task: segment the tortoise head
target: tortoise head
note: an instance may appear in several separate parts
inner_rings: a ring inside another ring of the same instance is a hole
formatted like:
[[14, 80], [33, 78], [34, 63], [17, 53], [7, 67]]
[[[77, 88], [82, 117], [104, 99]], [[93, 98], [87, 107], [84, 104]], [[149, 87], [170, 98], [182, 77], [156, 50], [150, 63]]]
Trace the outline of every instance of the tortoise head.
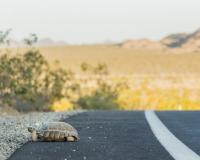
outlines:
[[28, 127], [28, 131], [32, 133], [35, 131], [36, 131], [36, 129], [32, 127]]

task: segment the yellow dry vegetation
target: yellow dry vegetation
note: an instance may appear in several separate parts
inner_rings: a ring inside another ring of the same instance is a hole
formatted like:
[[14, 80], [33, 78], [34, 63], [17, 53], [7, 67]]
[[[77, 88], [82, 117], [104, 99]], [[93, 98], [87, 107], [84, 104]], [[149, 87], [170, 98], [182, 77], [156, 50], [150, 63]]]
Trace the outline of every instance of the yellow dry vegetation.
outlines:
[[[116, 101], [122, 110], [136, 110], [145, 109], [168, 110], [195, 110], [200, 109], [200, 53], [170, 53], [169, 51], [151, 50], [141, 50], [121, 48], [115, 45], [81, 45], [77, 46], [69, 45], [70, 46], [44, 47], [40, 48], [41, 53], [47, 58], [52, 65], [55, 65], [54, 61], [56, 60], [60, 61], [60, 65], [65, 68], [70, 69], [80, 77], [85, 76], [80, 70], [81, 63], [85, 62], [92, 65], [95, 65], [99, 63], [106, 63], [110, 72], [110, 77], [106, 77], [108, 82], [115, 83], [122, 80], [128, 83], [128, 88], [119, 91], [119, 95]], [[52, 107], [54, 111], [73, 110], [73, 106], [68, 100], [63, 100], [60, 102], [56, 102]], [[26, 49], [17, 49], [18, 53]], [[88, 77], [92, 83], [92, 78]], [[93, 88], [92, 84], [88, 86]], [[16, 52], [16, 49], [12, 50]]]
[[143, 77], [142, 79], [138, 80], [134, 79], [137, 82], [127, 89], [119, 91], [119, 96], [117, 100], [118, 103], [120, 107], [120, 109], [125, 110], [142, 110], [146, 109], [161, 110], [199, 110], [200, 108], [200, 77], [194, 77], [189, 76], [189, 77], [185, 76], [186, 79], [183, 79], [183, 77], [172, 76], [172, 77], [168, 76], [166, 77], [162, 77], [158, 78], [158, 77], [151, 78], [147, 77]]
[[[116, 100], [117, 104], [119, 105], [119, 109], [124, 110], [142, 110], [146, 109], [161, 110], [200, 110], [200, 75], [188, 75], [183, 75], [140, 75], [112, 76], [108, 76], [106, 80], [104, 76], [104, 81], [114, 86], [116, 83], [125, 82], [129, 86], [118, 90], [118, 96]], [[90, 85], [81, 83], [84, 89], [85, 87], [85, 92], [91, 89], [95, 89], [95, 85]], [[87, 77], [91, 83], [95, 81], [95, 76], [89, 76]]]
[[[121, 48], [116, 45], [67, 45], [65, 46], [60, 46], [44, 47], [38, 48], [41, 52], [49, 61], [53, 66], [55, 60], [60, 61], [60, 65], [65, 68], [70, 68], [76, 73], [80, 73], [80, 67], [81, 63], [86, 62], [91, 65], [95, 65], [99, 63], [105, 63], [107, 64], [111, 74], [172, 74], [186, 74], [191, 73], [200, 74], [200, 53], [172, 53], [169, 51], [153, 50], [131, 49]], [[26, 49], [13, 49], [14, 53], [23, 51]]]
[[152, 90], [148, 89], [144, 90], [142, 89], [140, 90], [125, 90], [121, 92], [119, 96], [117, 101], [120, 106], [120, 109], [125, 110], [142, 110], [146, 109], [161, 110], [199, 110], [200, 108], [200, 92], [198, 92], [197, 98], [193, 99], [189, 94], [193, 92], [192, 91], [184, 89], [169, 89], [165, 90], [159, 89]]
[[52, 111], [59, 112], [66, 111], [70, 111], [74, 109], [74, 106], [68, 99], [64, 98], [60, 100], [55, 102], [54, 103], [50, 108]]

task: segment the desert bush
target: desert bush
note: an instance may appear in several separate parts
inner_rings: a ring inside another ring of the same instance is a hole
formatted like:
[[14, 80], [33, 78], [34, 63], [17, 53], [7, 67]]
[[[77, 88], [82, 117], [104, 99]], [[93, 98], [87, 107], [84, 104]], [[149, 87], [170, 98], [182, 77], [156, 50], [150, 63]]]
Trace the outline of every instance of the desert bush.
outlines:
[[60, 68], [56, 70], [50, 70], [48, 63], [45, 59], [40, 53], [40, 52], [36, 50], [35, 51], [31, 50], [33, 51], [29, 51], [22, 55], [10, 56], [5, 54], [0, 57], [0, 97], [2, 102], [9, 105], [14, 106], [16, 109], [25, 111], [26, 110], [47, 110], [49, 105], [55, 101], [64, 97], [66, 93], [65, 89], [65, 85], [66, 81], [70, 79], [72, 73], [68, 73]]
[[79, 98], [78, 102], [77, 102], [79, 105], [80, 106], [84, 109], [118, 109], [119, 107], [116, 101], [117, 96], [112, 94], [113, 93], [108, 93], [96, 91], [97, 92], [95, 92], [91, 95], [87, 95]]
[[12, 29], [9, 29], [5, 31], [0, 31], [0, 44], [9, 44], [10, 42], [9, 38], [8, 37]]
[[24, 42], [27, 46], [32, 47], [33, 44], [37, 43], [38, 39], [37, 35], [33, 33], [29, 35], [29, 37], [24, 39]]
[[[27, 52], [23, 54], [17, 54], [12, 56], [6, 53], [0, 56], [0, 103], [7, 105], [12, 106], [20, 111], [25, 111], [38, 110], [36, 111], [45, 110], [50, 110], [49, 106], [55, 102], [67, 96], [67, 90], [72, 88], [73, 84], [72, 82], [67, 86], [67, 82], [72, 80], [73, 76], [73, 72], [63, 70], [62, 68], [58, 68], [54, 70], [51, 69], [46, 59], [42, 55], [39, 51], [34, 48], [30, 48]], [[28, 45], [32, 45], [32, 43], [36, 41], [36, 37], [32, 35], [32, 40], [26, 39]]]
[[[96, 88], [93, 90], [88, 94], [81, 96], [80, 97], [77, 101], [77, 104], [83, 108], [86, 109], [118, 109], [119, 107], [118, 102], [117, 104], [118, 90], [120, 87], [119, 83], [115, 84], [111, 84], [107, 82], [106, 78], [109, 74], [109, 72], [106, 64], [99, 64], [96, 66], [92, 66], [86, 63], [84, 63], [81, 65], [82, 71], [87, 72], [88, 72], [96, 77], [95, 82], [96, 80]], [[89, 82], [84, 82], [87, 83], [91, 83]]]

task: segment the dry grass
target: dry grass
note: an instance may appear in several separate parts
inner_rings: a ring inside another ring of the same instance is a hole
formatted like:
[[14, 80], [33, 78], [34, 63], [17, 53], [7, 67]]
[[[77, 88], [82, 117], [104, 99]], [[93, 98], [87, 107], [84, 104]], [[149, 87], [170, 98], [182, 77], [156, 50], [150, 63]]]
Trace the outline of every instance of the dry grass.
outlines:
[[[61, 66], [67, 69], [71, 69], [77, 74], [79, 78], [91, 79], [89, 86], [90, 88], [94, 88], [91, 83], [93, 78], [83, 75], [80, 71], [80, 67], [81, 63], [86, 62], [93, 65], [100, 63], [106, 63], [110, 71], [110, 77], [107, 77], [107, 81], [113, 83], [121, 81], [126, 81], [130, 87], [126, 90], [121, 91], [117, 100], [120, 105], [121, 109], [153, 109], [164, 110], [168, 109], [189, 110], [200, 109], [200, 53], [185, 53], [175, 54], [168, 51], [152, 50], [142, 50], [126, 49], [111, 45], [82, 45], [78, 46], [70, 46], [48, 47], [40, 48], [41, 53], [48, 59], [51, 64], [55, 66], [54, 61], [56, 60], [60, 61]], [[17, 52], [21, 52], [26, 49], [17, 49]], [[16, 52], [16, 48], [11, 51]]]
[[[68, 46], [50, 47], [46, 47], [40, 48], [41, 53], [45, 55], [45, 57], [53, 64], [54, 60], [59, 60], [61, 65], [65, 68], [70, 68], [77, 73], [80, 73], [80, 65], [82, 62], [86, 62], [90, 64], [105, 63], [107, 64], [111, 74], [145, 74], [143, 75], [150, 74], [200, 74], [200, 53], [187, 53], [175, 54], [168, 51], [152, 50], [140, 50], [119, 48], [118, 46], [110, 45], [81, 45], [79, 46]], [[23, 52], [21, 51], [25, 49], [18, 49], [18, 52]]]
[[[105, 76], [101, 78], [109, 84], [113, 85], [120, 82], [125, 82], [128, 84], [128, 88], [125, 88], [118, 91], [119, 95], [116, 101], [119, 106], [121, 110], [142, 110], [146, 109], [165, 110], [200, 110], [200, 75], [188, 75], [138, 75], [108, 76], [105, 80]], [[79, 83], [84, 85], [85, 91], [92, 89], [90, 88], [95, 89], [95, 76], [84, 76], [86, 77], [81, 76], [82, 79], [89, 79], [89, 84]], [[79, 78], [81, 77], [76, 77]]]
[[139, 77], [132, 77], [132, 81], [129, 77], [129, 88], [125, 90], [120, 91], [118, 101], [122, 109], [128, 110], [139, 109], [144, 109], [167, 110], [200, 110], [200, 77], [198, 76], [178, 76], [171, 76], [167, 75], [169, 76], [164, 76], [160, 77], [156, 76], [152, 77], [147, 76], [138, 78]]

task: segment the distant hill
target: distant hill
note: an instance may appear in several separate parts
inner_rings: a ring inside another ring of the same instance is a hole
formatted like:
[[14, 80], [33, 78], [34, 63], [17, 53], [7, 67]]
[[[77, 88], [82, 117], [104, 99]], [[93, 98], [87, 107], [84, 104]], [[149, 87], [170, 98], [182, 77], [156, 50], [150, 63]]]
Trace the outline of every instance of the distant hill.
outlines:
[[166, 47], [166, 46], [157, 41], [154, 41], [146, 39], [141, 39], [139, 40], [128, 40], [120, 44], [121, 47], [124, 48], [128, 48], [141, 49], [139, 48], [146, 49], [165, 49]]
[[[67, 43], [63, 41], [55, 41], [49, 38], [42, 38], [44, 39], [39, 39], [37, 43], [35, 44], [33, 45], [35, 46], [40, 47], [44, 46], [42, 47], [47, 46], [60, 46], [67, 45]], [[6, 44], [0, 45], [0, 47], [15, 47], [13, 48], [20, 47], [26, 47], [26, 45], [23, 40], [19, 41], [12, 39], [9, 41], [9, 45]]]
[[43, 38], [45, 39], [40, 39], [36, 44], [36, 46], [60, 46], [68, 44], [67, 43], [63, 41], [55, 41], [49, 38]]
[[183, 51], [191, 51], [195, 52], [196, 51], [200, 51], [200, 29], [198, 29], [198, 30], [192, 33], [181, 33], [173, 34], [169, 35], [158, 41], [154, 41], [146, 39], [138, 40], [129, 40], [122, 43], [119, 45], [123, 48], [146, 49], [161, 49], [161, 50], [165, 49]]
[[172, 34], [165, 37], [161, 40], [160, 40], [159, 44], [160, 43], [170, 48], [178, 48], [182, 46], [187, 40], [189, 34], [185, 33], [179, 33], [177, 34]]
[[[151, 50], [170, 51], [175, 52], [173, 53], [180, 52], [200, 52], [200, 29], [199, 29], [192, 33], [179, 33], [171, 34], [161, 39], [162, 40], [154, 41], [149, 39], [145, 39], [133, 40], [135, 39], [125, 41], [119, 44], [114, 43], [116, 42], [110, 41], [106, 41], [101, 44], [108, 45], [116, 45], [122, 48], [137, 49]], [[60, 46], [64, 46], [68, 44], [64, 41], [55, 41], [49, 38], [42, 38], [44, 39], [39, 39], [39, 40], [34, 46], [39, 47]], [[27, 47], [23, 41], [19, 41], [15, 40], [11, 39], [9, 45], [0, 45], [0, 47]]]

